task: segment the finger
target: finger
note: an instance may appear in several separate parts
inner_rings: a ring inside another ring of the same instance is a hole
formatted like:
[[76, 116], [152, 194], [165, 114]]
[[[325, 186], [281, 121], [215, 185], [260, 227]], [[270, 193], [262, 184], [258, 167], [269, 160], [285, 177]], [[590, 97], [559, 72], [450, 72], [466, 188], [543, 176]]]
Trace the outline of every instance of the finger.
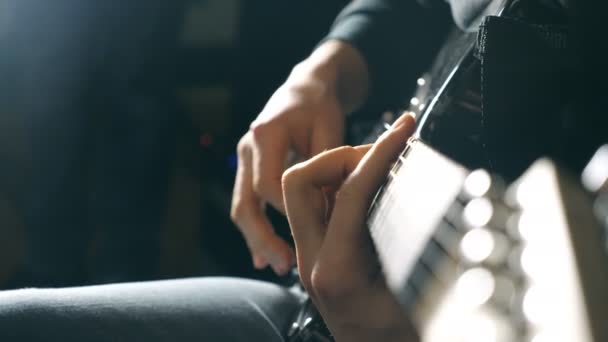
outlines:
[[[312, 138], [310, 142], [310, 155], [311, 157], [330, 149], [343, 145], [344, 137], [344, 117], [341, 115], [329, 115], [326, 120], [317, 120], [312, 134]], [[339, 113], [342, 111], [337, 107], [334, 112]]]
[[284, 240], [274, 233], [271, 225], [263, 213], [249, 215], [246, 225], [250, 228], [242, 231], [249, 248], [254, 253], [254, 266], [259, 269], [268, 266], [272, 268], [274, 272], [280, 275], [285, 275], [295, 263], [295, 256], [293, 251], [289, 245]]
[[[377, 190], [386, 178], [391, 166], [404, 148], [408, 139], [415, 130], [415, 121], [410, 115], [404, 115], [395, 122], [391, 129], [383, 134], [363, 158], [354, 170], [345, 181], [337, 196], [334, 211], [329, 224], [329, 229], [324, 244], [331, 248], [339, 244], [340, 248], [335, 251], [328, 251], [329, 255], [338, 258], [349, 258], [355, 255], [360, 255], [360, 251], [355, 250], [365, 246], [369, 240], [369, 234], [363, 228], [370, 203]], [[338, 264], [344, 260], [337, 260]]]
[[323, 191], [325, 196], [326, 207], [325, 216], [325, 222], [328, 223], [335, 204], [335, 195], [338, 189], [337, 187], [333, 186], [327, 186], [322, 189], [324, 190]]
[[357, 147], [343, 147], [328, 151], [289, 169], [283, 176], [283, 188], [287, 215], [296, 245], [296, 252], [301, 273], [308, 274], [315, 262], [317, 253], [324, 240], [326, 217], [326, 188], [336, 188], [354, 168], [370, 147], [369, 145]]
[[285, 273], [294, 262], [295, 256], [288, 245], [276, 235], [272, 227], [264, 215], [263, 204], [253, 191], [252, 170], [251, 162], [252, 158], [250, 136], [245, 136], [239, 144], [238, 151], [238, 165], [231, 207], [231, 217], [242, 233], [250, 250], [255, 267], [260, 269], [269, 265], [278, 273]]
[[290, 267], [295, 264], [295, 256], [290, 246], [282, 239], [276, 235], [271, 225], [260, 208], [259, 202], [252, 201], [244, 204], [247, 209], [235, 221], [241, 232], [251, 253], [255, 269], [261, 269], [270, 266], [276, 273], [281, 275], [287, 273]]
[[274, 208], [283, 213], [285, 212], [283, 202], [281, 183], [281, 177], [286, 167], [286, 162], [290, 140], [286, 129], [282, 129], [279, 124], [274, 123], [263, 123], [252, 126], [254, 140], [252, 155], [253, 159], [252, 163], [253, 167], [253, 188], [259, 198], [271, 204]]
[[246, 241], [250, 251], [255, 268], [260, 269], [265, 267], [269, 264], [263, 257], [252, 248], [245, 233], [251, 230], [250, 217], [252, 211], [259, 210], [261, 204], [253, 192], [251, 182], [251, 150], [248, 143], [249, 137], [247, 134], [239, 143], [237, 150], [237, 172], [234, 185], [231, 206], [231, 219], [238, 227]]

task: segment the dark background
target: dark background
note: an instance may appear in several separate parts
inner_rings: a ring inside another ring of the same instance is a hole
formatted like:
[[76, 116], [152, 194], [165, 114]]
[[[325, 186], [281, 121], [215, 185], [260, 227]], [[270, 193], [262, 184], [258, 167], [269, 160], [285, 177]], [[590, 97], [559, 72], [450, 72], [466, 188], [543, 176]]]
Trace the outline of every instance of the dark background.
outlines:
[[[177, 126], [166, 205], [162, 211], [162, 249], [157, 277], [163, 278], [206, 275], [234, 275], [273, 278], [270, 272], [253, 271], [245, 244], [228, 217], [233, 178], [236, 169], [235, 144], [276, 87], [284, 81], [293, 65], [305, 58], [327, 31], [336, 15], [347, 1], [201, 0], [181, 3], [176, 42], [176, 69], [170, 87], [160, 95], [175, 99], [176, 107], [171, 109]], [[32, 237], [25, 233], [23, 216], [17, 199], [31, 184], [31, 179], [25, 176], [33, 164], [23, 122], [7, 103], [13, 97], [27, 97], [36, 102], [37, 94], [15, 94], [17, 88], [3, 86], [0, 107], [0, 285], [12, 275], [23, 258]], [[11, 20], [9, 12], [0, 10], [0, 36], [2, 32], [2, 23]], [[157, 20], [158, 25], [175, 25], [168, 15], [166, 22], [161, 15]]]

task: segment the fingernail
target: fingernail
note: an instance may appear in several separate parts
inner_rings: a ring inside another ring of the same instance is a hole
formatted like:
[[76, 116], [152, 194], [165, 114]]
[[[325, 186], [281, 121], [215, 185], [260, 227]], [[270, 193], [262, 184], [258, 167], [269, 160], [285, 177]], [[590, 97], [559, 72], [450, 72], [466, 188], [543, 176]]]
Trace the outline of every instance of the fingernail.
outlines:
[[267, 266], [267, 262], [266, 261], [263, 257], [257, 256], [253, 256], [253, 263], [255, 268], [257, 269], [261, 269]]
[[391, 126], [391, 130], [396, 130], [401, 128], [409, 122], [415, 122], [415, 118], [411, 112], [404, 112]]
[[280, 263], [276, 265], [274, 265], [272, 266], [274, 271], [279, 275], [283, 275], [287, 273], [289, 269], [288, 265], [284, 263]]
[[274, 266], [273, 264], [272, 268], [274, 272], [278, 275], [283, 275], [285, 272], [285, 270], [279, 266]]

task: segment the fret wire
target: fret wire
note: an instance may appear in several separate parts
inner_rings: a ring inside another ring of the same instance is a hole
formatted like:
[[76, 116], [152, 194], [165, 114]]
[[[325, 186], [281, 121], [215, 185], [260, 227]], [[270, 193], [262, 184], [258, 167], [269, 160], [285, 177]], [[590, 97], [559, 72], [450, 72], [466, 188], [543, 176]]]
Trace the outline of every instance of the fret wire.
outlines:
[[[420, 260], [423, 265], [428, 268], [429, 272], [433, 275], [435, 279], [444, 284], [446, 284], [450, 281], [436, 271], [438, 266], [442, 264], [449, 263], [454, 264], [457, 262], [451, 258], [449, 254], [444, 251], [437, 243], [432, 237], [428, 242], [423, 252], [420, 257]], [[434, 249], [438, 256], [437, 260], [433, 260], [434, 265], [430, 265], [431, 261], [430, 260], [426, 260], [425, 255], [428, 259], [429, 250], [431, 250]]]
[[460, 225], [461, 221], [461, 216], [464, 209], [464, 205], [460, 203], [458, 199], [452, 203], [448, 208], [444, 216], [444, 221], [450, 223], [452, 226], [457, 227]]
[[[435, 271], [436, 266], [446, 258], [447, 254], [440, 248], [435, 243], [431, 237], [427, 242], [419, 258], [419, 261], [435, 278], [440, 279], [437, 275]], [[434, 259], [430, 257], [434, 257]]]
[[419, 300], [422, 294], [424, 294], [424, 290], [426, 282], [421, 274], [425, 271], [419, 269], [419, 265], [417, 262], [412, 269], [407, 279], [406, 283], [411, 285], [411, 287], [415, 289], [417, 294], [417, 301]]
[[391, 184], [397, 176], [397, 173], [402, 164], [405, 159], [404, 157], [409, 151], [408, 145], [404, 150], [389, 172], [387, 176], [387, 180], [383, 186], [379, 190], [376, 194], [368, 211], [368, 217], [373, 214], [376, 210], [377, 202], [382, 198], [383, 194], [388, 187], [389, 189]]
[[384, 196], [379, 205], [378, 215], [374, 219], [371, 226], [369, 227], [374, 237], [375, 242], [378, 247], [381, 247], [385, 255], [392, 255], [392, 247], [396, 247], [391, 242], [395, 233], [391, 228], [391, 223], [390, 218], [394, 216], [392, 214], [397, 203], [392, 194], [389, 193]]
[[447, 255], [453, 258], [457, 258], [458, 242], [458, 235], [455, 229], [448, 221], [442, 220], [443, 221], [439, 224], [435, 234], [433, 235], [433, 239], [441, 249], [443, 249]]
[[[449, 240], [456, 240], [456, 228], [452, 222], [444, 217], [438, 225], [438, 226], [433, 237], [435, 237], [440, 246], [450, 254], [451, 245]], [[399, 196], [397, 187], [394, 186], [384, 190], [382, 198], [377, 201], [378, 214], [380, 213], [384, 214], [375, 216], [383, 216], [383, 218], [387, 218], [390, 213], [386, 210], [395, 206], [400, 207], [400, 203], [396, 200], [396, 196]]]
[[425, 249], [425, 252], [430, 249], [434, 248], [441, 254], [445, 256], [449, 256], [449, 252], [442, 246], [436, 238], [436, 236], [438, 231], [436, 231], [434, 235], [430, 238]]
[[419, 299], [419, 293], [417, 289], [412, 285], [408, 283], [406, 283], [403, 287], [403, 291], [401, 291], [400, 296], [399, 294], [400, 300], [406, 308], [406, 310], [413, 310]]
[[391, 188], [393, 187], [384, 187], [382, 192], [376, 201], [380, 211], [384, 212], [385, 210], [381, 208], [384, 208], [386, 206], [386, 202], [387, 198], [391, 192]]
[[412, 145], [411, 141], [409, 141], [401, 154], [401, 156], [405, 157], [409, 153], [412, 147]]
[[410, 138], [407, 143], [406, 146], [400, 155], [403, 157], [406, 157], [408, 155], [412, 148], [412, 138]]
[[378, 216], [382, 216], [383, 218], [382, 222], [385, 222], [391, 215], [391, 210], [396, 207], [398, 210], [403, 208], [399, 202], [395, 199], [396, 194], [395, 190], [388, 189], [384, 193], [383, 198], [379, 202], [378, 212], [377, 210], [376, 212]]
[[[373, 221], [372, 224], [377, 225], [387, 217], [386, 210], [387, 212], [387, 208], [391, 201], [387, 201], [386, 193], [386, 189], [376, 202]], [[372, 228], [371, 226], [370, 229]]]
[[397, 159], [393, 165], [392, 164], [391, 171], [394, 173], [398, 172], [398, 171], [401, 167], [403, 164], [403, 160], [402, 162], [401, 158], [397, 158]]
[[[425, 252], [418, 257], [418, 261], [413, 268], [406, 280], [406, 292], [408, 289], [414, 290], [411, 298], [413, 304], [419, 302], [424, 292], [424, 288], [428, 288], [429, 282], [438, 282], [444, 286], [450, 283], [450, 279], [447, 279], [435, 271], [435, 267], [429, 265], [423, 256], [431, 244], [427, 244], [425, 248]], [[437, 264], [448, 262], [455, 266], [455, 263], [449, 258], [445, 257], [444, 253], [444, 257], [437, 261]]]
[[[455, 253], [454, 249], [458, 247], [453, 244], [458, 239], [453, 236], [449, 237], [449, 230], [454, 231], [445, 220], [442, 220], [436, 229], [434, 234], [427, 241], [417, 261], [423, 263], [437, 280], [444, 281], [443, 277], [435, 273], [433, 266], [428, 264], [428, 260], [422, 257], [428, 254], [430, 248], [436, 248], [435, 253], [440, 252], [442, 262], [454, 262]], [[389, 229], [387, 220], [390, 215], [390, 210], [399, 206], [399, 202], [395, 201], [396, 189], [389, 189], [385, 191], [379, 207], [378, 215], [373, 223], [377, 239], [376, 243], [384, 248], [387, 255], [390, 255], [389, 246], [396, 247], [389, 243], [393, 239], [385, 229]], [[442, 225], [448, 225], [448, 229], [443, 228]]]
[[393, 208], [395, 204], [394, 200], [391, 200], [390, 196], [385, 196], [381, 201], [380, 206], [379, 214], [374, 222], [374, 227], [370, 227], [370, 229], [373, 229], [377, 239], [376, 243], [382, 246], [386, 246], [387, 235], [386, 231], [388, 227], [387, 222], [390, 216], [389, 214], [391, 209]]
[[387, 189], [387, 185], [386, 184], [381, 186], [375, 194], [369, 209], [368, 210], [368, 220], [372, 215], [376, 215], [378, 211], [378, 205], [381, 200], [382, 200], [384, 193]]
[[424, 294], [424, 288], [428, 288], [429, 284], [437, 282], [444, 285], [449, 284], [449, 279], [447, 279], [436, 272], [436, 266], [443, 262], [450, 260], [444, 256], [436, 261], [437, 265], [429, 265], [429, 262], [424, 257], [428, 250], [431, 244], [427, 244], [422, 253], [418, 258], [405, 282], [418, 289], [418, 294]]
[[369, 213], [373, 213], [386, 212], [382, 207], [378, 207], [379, 204], [387, 194], [391, 192], [394, 187], [394, 183], [397, 176], [397, 173], [391, 170], [387, 176], [387, 180], [375, 196], [372, 202]]
[[385, 191], [385, 187], [383, 186], [378, 190], [373, 199], [367, 214], [368, 218], [368, 222], [373, 219], [374, 219], [375, 215], [376, 217], [380, 211], [378, 206], [381, 199], [382, 199], [384, 191]]
[[[390, 246], [395, 247], [389, 242], [394, 240], [391, 235], [393, 231], [390, 226], [390, 222], [387, 221], [391, 215], [390, 210], [396, 207], [399, 208], [399, 203], [394, 198], [394, 193], [388, 190], [385, 195], [380, 206], [382, 214], [377, 216], [373, 223], [373, 227], [369, 227], [374, 230], [377, 245], [382, 246], [382, 247], [387, 255], [391, 255]], [[422, 253], [419, 257], [423, 255], [428, 250], [428, 246], [426, 246], [422, 249]], [[432, 242], [432, 237], [426, 240], [422, 243], [428, 244]], [[439, 253], [444, 251], [438, 248]]]
[[[392, 172], [389, 175], [389, 181], [384, 187], [381, 195], [375, 202], [375, 209], [374, 216], [370, 222], [370, 229], [374, 230], [377, 245], [382, 247], [386, 255], [391, 256], [393, 248], [400, 247], [390, 243], [394, 240], [392, 236], [395, 232], [389, 221], [392, 213], [402, 205], [397, 199], [400, 194], [401, 187], [396, 177], [398, 173]], [[446, 229], [442, 228], [438, 225], [433, 235], [424, 241], [425, 245], [415, 264], [425, 268], [431, 280], [436, 280], [442, 283], [447, 281], [444, 276], [435, 271], [438, 264], [448, 262], [454, 264], [453, 253], [454, 247], [450, 240], [454, 241], [442, 229], [447, 231], [455, 229], [450, 228]], [[462, 206], [459, 202], [449, 207], [454, 217], [461, 212]], [[441, 225], [449, 224], [449, 219], [442, 218]], [[435, 254], [435, 257], [429, 257], [429, 253]], [[400, 157], [402, 163], [406, 158]], [[411, 273], [408, 279], [415, 275]], [[415, 272], [415, 265], [411, 272]]]

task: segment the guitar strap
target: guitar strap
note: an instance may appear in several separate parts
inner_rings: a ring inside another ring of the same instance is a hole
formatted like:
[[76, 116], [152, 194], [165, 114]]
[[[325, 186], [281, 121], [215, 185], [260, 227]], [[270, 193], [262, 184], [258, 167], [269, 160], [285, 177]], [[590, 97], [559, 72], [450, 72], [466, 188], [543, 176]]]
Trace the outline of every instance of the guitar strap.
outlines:
[[[477, 32], [472, 34], [476, 44], [473, 56], [459, 61], [459, 69], [445, 92], [431, 95], [436, 97], [432, 110], [424, 114], [420, 131], [423, 140], [451, 158], [470, 168], [485, 168], [510, 180], [514, 179], [533, 161], [542, 156], [549, 156], [579, 172], [599, 142], [588, 143], [589, 119], [569, 109], [575, 100], [576, 89], [581, 86], [579, 79], [581, 64], [571, 39], [566, 12], [563, 8], [546, 6], [540, 1], [515, 1], [501, 16], [490, 15], [483, 18]], [[431, 73], [438, 83], [444, 83], [445, 73], [453, 70], [451, 60], [460, 55], [453, 46], [467, 47], [469, 32], [452, 35], [440, 53]], [[479, 103], [470, 99], [475, 97], [467, 94], [479, 94]]]
[[498, 173], [511, 180], [520, 175], [531, 162], [543, 155], [559, 160], [565, 160], [563, 145], [571, 143], [562, 139], [565, 133], [574, 129], [572, 122], [568, 122], [563, 113], [566, 106], [573, 101], [578, 63], [571, 50], [567, 27], [559, 24], [537, 24], [518, 18], [489, 16], [483, 21], [478, 34], [478, 54], [481, 64], [482, 114], [483, 141], [491, 171]]

